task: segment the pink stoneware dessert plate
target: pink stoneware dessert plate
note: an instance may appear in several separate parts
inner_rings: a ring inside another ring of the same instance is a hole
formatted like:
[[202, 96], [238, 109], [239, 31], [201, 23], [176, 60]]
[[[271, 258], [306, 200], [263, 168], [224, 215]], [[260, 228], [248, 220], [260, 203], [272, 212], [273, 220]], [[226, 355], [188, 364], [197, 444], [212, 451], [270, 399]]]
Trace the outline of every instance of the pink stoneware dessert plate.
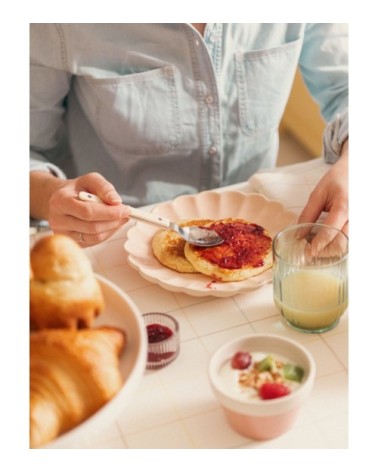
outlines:
[[[172, 201], [159, 204], [154, 207], [152, 212], [176, 222], [198, 219], [212, 219], [217, 220], [230, 217], [244, 219], [262, 226], [267, 229], [272, 238], [280, 231], [296, 221], [296, 215], [287, 209], [278, 201], [270, 200], [259, 194], [245, 194], [241, 192], [229, 190], [224, 192], [214, 191], [206, 191], [198, 194], [181, 196]], [[206, 296], [225, 297], [256, 289], [272, 280], [272, 270], [270, 269], [254, 277], [238, 282], [216, 282], [209, 277], [198, 273], [186, 274], [177, 272], [162, 265], [155, 257], [152, 250], [152, 241], [157, 229], [146, 223], [138, 222], [128, 230], [127, 239], [124, 246], [127, 253], [130, 265], [138, 271], [140, 275], [149, 281], [157, 284], [170, 291], [181, 292], [194, 296]]]

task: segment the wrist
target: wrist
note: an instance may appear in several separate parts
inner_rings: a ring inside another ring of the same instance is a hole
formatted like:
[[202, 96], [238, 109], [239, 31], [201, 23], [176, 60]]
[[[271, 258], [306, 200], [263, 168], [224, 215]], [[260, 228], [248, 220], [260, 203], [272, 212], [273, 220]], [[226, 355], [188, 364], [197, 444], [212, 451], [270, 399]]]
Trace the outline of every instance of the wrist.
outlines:
[[65, 183], [65, 180], [57, 177], [46, 171], [30, 171], [30, 217], [39, 220], [48, 220], [49, 214], [49, 202], [52, 195], [55, 191]]

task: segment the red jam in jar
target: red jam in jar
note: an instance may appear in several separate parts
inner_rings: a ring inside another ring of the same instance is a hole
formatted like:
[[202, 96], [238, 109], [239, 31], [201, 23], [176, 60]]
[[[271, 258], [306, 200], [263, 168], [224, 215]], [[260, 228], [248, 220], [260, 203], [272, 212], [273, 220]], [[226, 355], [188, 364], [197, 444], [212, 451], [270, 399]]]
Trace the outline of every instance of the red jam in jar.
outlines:
[[180, 348], [179, 343], [179, 326], [177, 321], [170, 315], [162, 313], [148, 313], [143, 315], [145, 321], [148, 343], [147, 368], [150, 369], [158, 369], [170, 363], [177, 357]]
[[173, 331], [168, 327], [157, 323], [155, 323], [147, 325], [148, 342], [150, 343], [154, 343], [159, 342], [165, 340], [171, 336], [173, 335]]

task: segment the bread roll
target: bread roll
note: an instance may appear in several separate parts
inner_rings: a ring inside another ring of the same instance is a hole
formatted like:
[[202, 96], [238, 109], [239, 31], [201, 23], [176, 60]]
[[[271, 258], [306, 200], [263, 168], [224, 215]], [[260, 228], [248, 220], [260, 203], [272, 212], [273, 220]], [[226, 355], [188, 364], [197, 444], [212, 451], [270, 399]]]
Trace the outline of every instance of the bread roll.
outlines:
[[104, 301], [100, 286], [94, 274], [89, 260], [83, 249], [70, 237], [62, 235], [50, 235], [39, 240], [31, 250], [30, 259], [31, 268], [30, 291], [30, 322], [32, 330], [50, 328], [67, 328], [71, 329], [89, 327], [104, 307]]

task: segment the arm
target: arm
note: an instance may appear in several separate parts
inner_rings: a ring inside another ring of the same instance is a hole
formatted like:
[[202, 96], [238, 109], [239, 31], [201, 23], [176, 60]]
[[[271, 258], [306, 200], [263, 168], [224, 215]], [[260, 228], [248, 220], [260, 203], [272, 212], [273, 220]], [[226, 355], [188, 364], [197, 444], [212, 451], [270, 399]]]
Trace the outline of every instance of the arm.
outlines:
[[347, 232], [348, 228], [348, 80], [348, 32], [347, 25], [339, 24], [311, 24], [306, 27], [306, 35], [300, 59], [300, 66], [305, 81], [312, 95], [319, 104], [327, 125], [323, 137], [324, 154], [325, 160], [333, 165], [326, 175], [321, 179], [311, 195], [299, 218], [299, 223], [308, 222], [315, 222], [319, 217], [322, 211], [329, 212], [324, 222]]
[[348, 70], [348, 26], [344, 24], [321, 24], [317, 23], [306, 25], [304, 41], [299, 63], [304, 80], [311, 94], [318, 104], [327, 125], [323, 134], [323, 141], [324, 155], [326, 162], [335, 163], [341, 155], [341, 147], [348, 137], [348, 83], [349, 79]]
[[[299, 60], [299, 66], [305, 82], [311, 94], [320, 107], [321, 112], [327, 124], [327, 131], [332, 133], [325, 135], [326, 158], [328, 153], [340, 155], [340, 147], [348, 135], [348, 59], [348, 26], [344, 24], [307, 24], [301, 54]], [[337, 140], [331, 140], [336, 134]]]
[[[64, 179], [65, 175], [58, 165], [66, 164], [69, 157], [65, 144], [65, 137], [64, 116], [66, 112], [65, 101], [71, 86], [71, 75], [65, 62], [64, 47], [58, 34], [58, 30], [54, 24], [31, 24], [30, 29], [30, 165], [31, 170], [41, 170], [48, 171]], [[62, 158], [64, 154], [64, 163]]]
[[[47, 219], [53, 231], [66, 234], [77, 240], [82, 239], [78, 234], [82, 233], [87, 246], [100, 242], [112, 235], [119, 227], [127, 221], [127, 212], [113, 186], [98, 174], [93, 173], [72, 179], [67, 179], [62, 171], [54, 162], [67, 167], [70, 156], [65, 141], [64, 116], [66, 112], [66, 98], [70, 90], [72, 77], [66, 59], [66, 45], [64, 39], [57, 26], [53, 24], [32, 24], [31, 29], [30, 48], [31, 54], [30, 77], [30, 145], [31, 161], [30, 184], [30, 216], [37, 219]], [[100, 196], [108, 205], [86, 204], [78, 200], [77, 195], [82, 189]]]

